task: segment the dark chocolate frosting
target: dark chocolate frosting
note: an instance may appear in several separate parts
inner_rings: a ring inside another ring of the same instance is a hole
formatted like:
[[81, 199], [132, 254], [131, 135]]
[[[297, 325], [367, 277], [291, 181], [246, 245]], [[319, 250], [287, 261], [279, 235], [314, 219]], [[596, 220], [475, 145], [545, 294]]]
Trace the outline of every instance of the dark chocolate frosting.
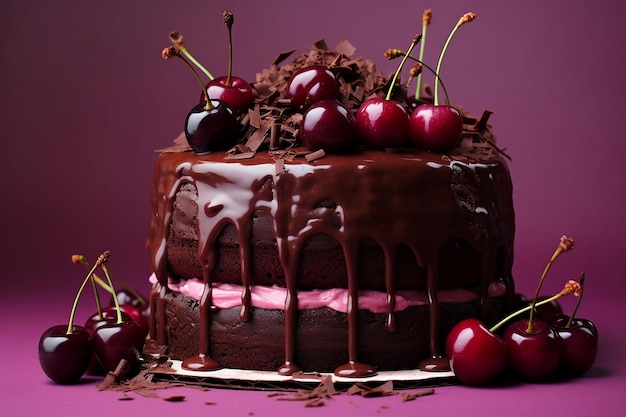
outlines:
[[[257, 215], [260, 211], [271, 218], [278, 256], [288, 294], [285, 303], [285, 365], [278, 371], [287, 374], [298, 369], [294, 357], [297, 327], [298, 291], [307, 286], [302, 283], [300, 264], [307, 243], [319, 234], [332, 238], [340, 247], [345, 267], [344, 288], [348, 288], [348, 362], [335, 371], [341, 375], [359, 376], [373, 373], [375, 369], [359, 362], [358, 339], [358, 291], [368, 286], [361, 278], [359, 252], [364, 241], [374, 242], [384, 253], [377, 284], [387, 292], [388, 307], [387, 326], [394, 330], [394, 293], [397, 288], [396, 258], [400, 252], [411, 254], [418, 268], [425, 272], [423, 283], [415, 276], [415, 287], [424, 286], [429, 296], [431, 355], [435, 358], [441, 355], [437, 290], [447, 285], [440, 276], [442, 253], [450, 242], [462, 242], [478, 254], [480, 261], [479, 282], [466, 284], [480, 286], [480, 301], [485, 304], [490, 283], [500, 280], [506, 285], [510, 296], [514, 293], [511, 272], [513, 257], [514, 219], [511, 181], [506, 163], [499, 157], [476, 159], [465, 156], [452, 157], [414, 150], [395, 153], [364, 150], [352, 155], [329, 156], [310, 163], [300, 158], [278, 162], [268, 154], [258, 153], [250, 160], [225, 161], [222, 154], [196, 155], [190, 152], [161, 154], [158, 159], [151, 192], [153, 209], [148, 246], [159, 287], [156, 291], [152, 338], [164, 344], [165, 324], [163, 302], [169, 279], [174, 279], [169, 266], [168, 247], [176, 196], [185, 185], [193, 185], [197, 196], [197, 259], [206, 287], [201, 303], [201, 328], [199, 356], [190, 362], [192, 368], [209, 369], [216, 363], [203, 367], [209, 356], [211, 289], [216, 280], [216, 266], [219, 260], [218, 236], [227, 227], [234, 230], [239, 249], [240, 271], [239, 282], [242, 286], [241, 321], [248, 321], [250, 312], [250, 286], [258, 284], [254, 271], [252, 235]], [[432, 363], [423, 366], [431, 370]]]

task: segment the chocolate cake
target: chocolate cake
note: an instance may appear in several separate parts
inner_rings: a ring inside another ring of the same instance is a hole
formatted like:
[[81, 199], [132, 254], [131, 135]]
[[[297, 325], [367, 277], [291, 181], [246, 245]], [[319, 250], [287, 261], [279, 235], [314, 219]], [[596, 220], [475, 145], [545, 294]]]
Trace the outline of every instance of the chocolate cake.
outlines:
[[[443, 353], [443, 341], [450, 328], [465, 317], [477, 317], [492, 323], [510, 304], [514, 291], [512, 275], [514, 224], [511, 181], [507, 165], [494, 145], [486, 123], [489, 113], [479, 120], [465, 118], [464, 140], [452, 153], [442, 154], [413, 149], [362, 149], [352, 153], [311, 158], [297, 141], [298, 114], [280, 108], [285, 77], [276, 76], [282, 71], [292, 72], [312, 63], [337, 66], [345, 102], [357, 88], [346, 79], [375, 78], [361, 98], [377, 94], [386, 81], [365, 62], [317, 47], [282, 69], [276, 64], [254, 84], [257, 104], [242, 120], [243, 142], [229, 151], [199, 155], [179, 147], [158, 155], [151, 193], [152, 215], [148, 246], [154, 273], [152, 281], [150, 345], [167, 345], [169, 356], [183, 361], [183, 368], [206, 371], [220, 367], [276, 371], [286, 375], [299, 371], [330, 372], [343, 376], [373, 375], [377, 370], [420, 369], [435, 371], [449, 368]], [[279, 120], [283, 146], [277, 146], [271, 130]]]

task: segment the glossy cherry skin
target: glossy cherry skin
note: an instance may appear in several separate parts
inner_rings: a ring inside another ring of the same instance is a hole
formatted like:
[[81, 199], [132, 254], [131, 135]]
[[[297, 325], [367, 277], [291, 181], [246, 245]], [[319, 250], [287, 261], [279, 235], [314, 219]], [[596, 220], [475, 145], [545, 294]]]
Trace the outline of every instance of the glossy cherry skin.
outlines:
[[185, 121], [184, 131], [187, 140], [192, 150], [198, 154], [202, 154], [217, 150], [223, 150], [233, 146], [237, 138], [238, 132], [238, 122], [232, 109], [224, 102], [220, 100], [211, 100], [212, 109], [206, 110], [204, 102], [197, 105], [189, 112]]
[[409, 143], [409, 117], [403, 106], [399, 103], [393, 100], [387, 100], [383, 98], [371, 98], [363, 103], [359, 108], [356, 115], [356, 125], [362, 142], [374, 148], [391, 148], [406, 147]]
[[356, 150], [359, 142], [354, 116], [348, 110], [335, 100], [325, 100], [313, 105], [304, 113], [302, 122], [300, 128], [300, 139], [304, 145], [312, 151], [322, 149], [328, 153], [348, 153]]
[[86, 371], [90, 362], [92, 350], [92, 345], [90, 336], [86, 329], [80, 326], [73, 326], [71, 334], [66, 334], [68, 325], [58, 325], [49, 328], [42, 335], [40, 339], [38, 348], [40, 365], [45, 374], [53, 381], [60, 384], [70, 384], [79, 381]]
[[560, 338], [560, 359], [558, 371], [561, 375], [574, 377], [582, 375], [592, 367], [597, 357], [598, 341], [598, 335], [596, 326], [589, 320], [581, 318], [574, 318], [570, 327], [566, 327], [569, 317], [560, 313], [559, 315], [554, 315], [548, 320], [548, 324], [557, 332]]
[[461, 321], [453, 327], [446, 340], [446, 355], [450, 360], [452, 368], [456, 376], [464, 385], [483, 385], [491, 382], [503, 371], [506, 361], [506, 346], [503, 339], [489, 331], [487, 327], [477, 319], [470, 318]]
[[[84, 326], [91, 337], [97, 328], [107, 324], [113, 324], [117, 322], [117, 310], [113, 307], [102, 309], [100, 316], [97, 312], [91, 315], [86, 321]], [[103, 375], [105, 373], [94, 351], [92, 351], [91, 359], [87, 371], [88, 374], [93, 375]], [[122, 319], [126, 321], [132, 321], [132, 318], [126, 313], [122, 311]]]
[[[106, 324], [111, 324], [117, 322], [117, 313], [115, 307], [108, 307], [101, 310], [102, 317], [96, 312], [89, 317], [86, 321], [84, 327], [90, 335], [93, 335], [96, 329]], [[122, 320], [128, 321], [132, 320], [131, 316], [126, 313], [122, 311]]]
[[294, 73], [289, 80], [286, 91], [286, 96], [291, 99], [291, 107], [298, 111], [304, 111], [312, 105], [321, 101], [336, 99], [339, 93], [338, 83], [333, 73], [325, 66], [314, 65], [302, 68]]
[[559, 343], [558, 334], [544, 321], [537, 319], [533, 320], [535, 330], [532, 334], [527, 332], [528, 319], [522, 319], [507, 326], [502, 337], [506, 343], [507, 351], [507, 366], [518, 376], [525, 380], [536, 381], [547, 380], [554, 377], [559, 363]]
[[124, 321], [121, 323], [106, 324], [96, 329], [92, 337], [94, 349], [103, 369], [107, 372], [114, 370], [122, 359], [127, 360], [129, 365], [132, 370], [138, 370], [147, 332], [137, 323], [130, 321]]
[[435, 152], [448, 152], [454, 149], [460, 140], [463, 128], [462, 116], [454, 107], [450, 106], [427, 104], [422, 104], [413, 111], [410, 118], [410, 135], [412, 143], [416, 146], [423, 149]]
[[[212, 100], [223, 100], [236, 114], [246, 112], [254, 102], [254, 98], [252, 89], [249, 83], [243, 79], [238, 77], [231, 77], [231, 86], [226, 86], [227, 76], [223, 76], [212, 79], [207, 85], [207, 93]], [[205, 102], [206, 98], [203, 93], [200, 101]]]

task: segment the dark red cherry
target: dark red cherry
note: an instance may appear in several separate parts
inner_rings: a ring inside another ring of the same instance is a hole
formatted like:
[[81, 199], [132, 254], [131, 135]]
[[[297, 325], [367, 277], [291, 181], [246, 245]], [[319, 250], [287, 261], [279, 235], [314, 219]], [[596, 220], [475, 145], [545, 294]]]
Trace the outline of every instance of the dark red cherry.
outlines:
[[409, 141], [409, 117], [403, 106], [399, 103], [393, 100], [389, 100], [382, 98], [371, 98], [363, 103], [359, 108], [356, 115], [356, 125], [362, 142], [374, 148], [387, 148], [404, 147], [408, 145]]
[[60, 384], [70, 384], [79, 381], [86, 371], [90, 361], [92, 349], [91, 339], [89, 334], [84, 327], [72, 325], [72, 333], [67, 334], [68, 325], [58, 325], [49, 328], [42, 335], [39, 341], [38, 349], [40, 365], [45, 374], [53, 381]]
[[535, 381], [547, 380], [555, 376], [559, 361], [559, 344], [558, 335], [545, 321], [533, 319], [534, 331], [531, 333], [527, 331], [529, 319], [522, 319], [509, 325], [505, 330], [503, 336], [507, 349], [507, 363], [514, 373], [523, 379]]
[[348, 110], [335, 100], [325, 100], [313, 105], [304, 113], [302, 122], [300, 128], [300, 139], [304, 145], [312, 151], [322, 149], [328, 153], [343, 153], [352, 152], [356, 150], [358, 146], [358, 135], [354, 117]]
[[221, 100], [211, 100], [212, 108], [206, 109], [206, 101], [197, 105], [189, 112], [185, 121], [185, 125], [184, 130], [187, 141], [195, 153], [202, 154], [217, 150], [224, 150], [234, 145], [238, 135], [238, 122], [234, 114], [232, 109]]
[[[104, 308], [101, 312], [101, 317], [97, 312], [91, 315], [86, 321], [84, 327], [91, 336], [99, 326], [100, 327], [106, 324], [113, 324], [117, 322], [117, 312], [114, 306]], [[122, 320], [127, 321], [132, 321], [132, 317], [126, 313], [127, 312], [122, 311]]]
[[[117, 312], [115, 307], [108, 307], [101, 310], [101, 314], [95, 313], [90, 316], [86, 321], [84, 327], [91, 337], [97, 328], [107, 324], [113, 324], [117, 322]], [[87, 371], [87, 373], [91, 375], [103, 375], [105, 373], [95, 353], [92, 348], [91, 359]], [[122, 311], [122, 319], [126, 321], [132, 321], [132, 318], [126, 313]]]
[[581, 318], [574, 318], [570, 327], [566, 327], [569, 319], [568, 315], [558, 314], [552, 316], [548, 319], [548, 323], [558, 334], [560, 338], [560, 350], [559, 373], [566, 376], [578, 376], [582, 375], [592, 367], [597, 357], [598, 341], [598, 336], [597, 329], [594, 323], [589, 320]]
[[[222, 100], [236, 113], [242, 113], [248, 110], [253, 103], [254, 99], [252, 89], [249, 83], [243, 79], [238, 77], [231, 77], [231, 85], [226, 85], [228, 76], [222, 76], [214, 79], [207, 84], [207, 93], [212, 100]], [[202, 103], [207, 100], [203, 92], [201, 99]]]
[[339, 93], [338, 83], [333, 73], [327, 67], [316, 65], [303, 68], [295, 72], [290, 79], [286, 91], [286, 96], [292, 100], [292, 107], [298, 111], [303, 111], [309, 108], [311, 105], [324, 100], [331, 100], [336, 99]]
[[119, 323], [106, 324], [96, 329], [92, 337], [94, 350], [103, 368], [106, 372], [113, 371], [122, 359], [127, 360], [131, 369], [136, 371], [139, 366], [144, 344], [147, 333], [139, 324], [131, 321], [124, 321]]
[[446, 340], [446, 353], [451, 362], [451, 366], [456, 376], [464, 385], [483, 385], [491, 382], [503, 371], [506, 360], [506, 346], [502, 338], [494, 334], [482, 323], [475, 319], [471, 318], [463, 320], [453, 327]]
[[413, 111], [410, 118], [410, 135], [412, 143], [417, 147], [435, 152], [440, 152], [444, 153], [453, 150], [458, 143], [461, 137], [463, 126], [462, 118], [458, 110], [451, 106], [427, 104], [422, 104]]

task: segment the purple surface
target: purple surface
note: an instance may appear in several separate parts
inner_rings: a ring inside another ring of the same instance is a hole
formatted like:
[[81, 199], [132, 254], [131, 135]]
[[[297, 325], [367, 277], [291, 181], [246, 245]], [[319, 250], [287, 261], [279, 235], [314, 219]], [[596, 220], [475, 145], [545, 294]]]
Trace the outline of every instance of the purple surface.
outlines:
[[[182, 393], [188, 398], [182, 404], [134, 396], [135, 401], [117, 401], [121, 394], [96, 391], [94, 381], [68, 388], [50, 383], [38, 367], [36, 343], [44, 328], [66, 321], [74, 294], [85, 271], [70, 262], [71, 253], [82, 253], [92, 260], [106, 248], [112, 252], [109, 269], [147, 291], [148, 258], [144, 248], [149, 212], [148, 191], [156, 149], [168, 146], [181, 129], [185, 114], [199, 97], [194, 79], [179, 62], [163, 62], [159, 56], [171, 30], [181, 31], [193, 53], [218, 76], [226, 72], [226, 33], [220, 13], [228, 7], [234, 11], [235, 74], [250, 80], [280, 52], [296, 47], [302, 52], [323, 36], [332, 47], [345, 37], [357, 47], [357, 54], [373, 59], [384, 71], [392, 71], [398, 62], [386, 62], [381, 54], [389, 47], [406, 48], [420, 27], [422, 6], [410, 1], [387, 2], [385, 17], [372, 1], [263, 2], [265, 8], [222, 1], [173, 3], [141, 0], [130, 2], [3, 2], [0, 15], [5, 40], [0, 75], [1, 196], [0, 229], [2, 233], [0, 300], [1, 351], [6, 369], [0, 387], [3, 415], [85, 415], [112, 415], [117, 411], [139, 415], [158, 410], [160, 414], [212, 412], [222, 415], [281, 415], [293, 409], [303, 416], [329, 412], [351, 414], [392, 412], [396, 415], [434, 412], [442, 415], [521, 414], [540, 406], [536, 414], [621, 415], [626, 402], [623, 393], [626, 371], [622, 357], [626, 344], [623, 328], [625, 282], [621, 263], [625, 225], [623, 112], [626, 87], [623, 75], [625, 2], [517, 2], [475, 1], [470, 4], [480, 19], [460, 29], [450, 47], [441, 72], [453, 101], [476, 115], [486, 108], [496, 111], [491, 120], [500, 143], [514, 159], [509, 165], [514, 179], [517, 222], [515, 276], [520, 292], [531, 294], [538, 277], [562, 234], [574, 237], [577, 247], [555, 263], [543, 292], [551, 293], [585, 270], [588, 290], [579, 314], [596, 322], [601, 336], [597, 365], [581, 380], [550, 384], [522, 384], [497, 388], [443, 387], [435, 395], [404, 404], [396, 397], [373, 399], [339, 396], [322, 409], [305, 409], [302, 403], [281, 402], [260, 392], [217, 390], [204, 392], [188, 389], [160, 393], [164, 396]], [[427, 61], [434, 62], [450, 29], [469, 6], [459, 0], [432, 4], [435, 16], [428, 35]], [[94, 307], [84, 299], [78, 316], [84, 319]], [[573, 302], [563, 302], [568, 312]]]

